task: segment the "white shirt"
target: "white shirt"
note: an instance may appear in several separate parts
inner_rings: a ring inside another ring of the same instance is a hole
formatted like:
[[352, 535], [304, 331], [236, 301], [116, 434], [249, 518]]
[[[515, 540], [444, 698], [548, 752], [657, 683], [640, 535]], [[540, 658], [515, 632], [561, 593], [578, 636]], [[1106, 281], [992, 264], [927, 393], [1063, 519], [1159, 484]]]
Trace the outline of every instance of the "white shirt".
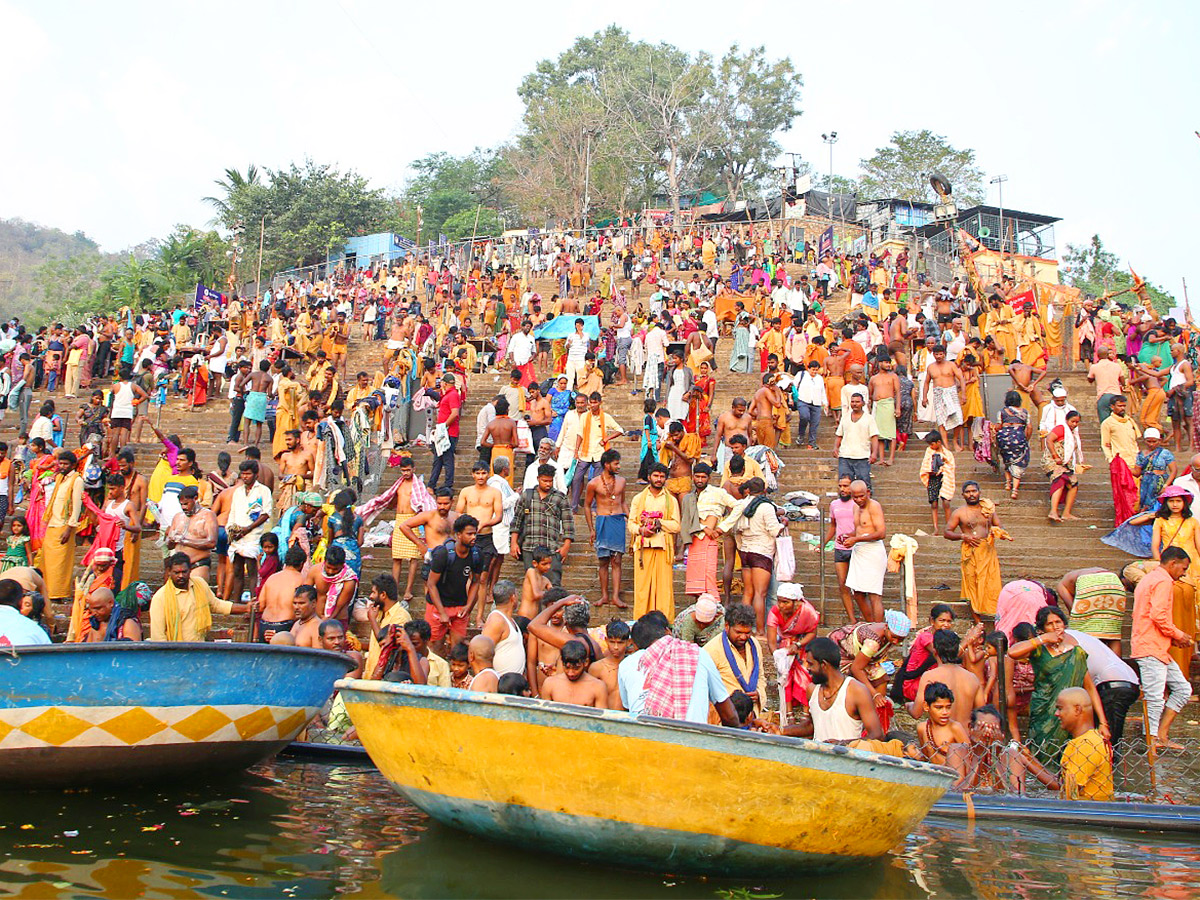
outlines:
[[[522, 492], [537, 487], [537, 470], [543, 463], [535, 459], [533, 464], [526, 467], [522, 487]], [[555, 471], [553, 483], [553, 488], [563, 494], [567, 494], [567, 486], [563, 470], [553, 458], [544, 463], [554, 467]]]
[[814, 375], [805, 370], [798, 375], [796, 383], [796, 395], [801, 402], [823, 407], [828, 406], [828, 398], [823, 378], [820, 374]]
[[482, 407], [477, 416], [477, 445], [482, 446], [482, 442], [485, 430], [488, 426], [496, 417], [496, 410], [493, 403], [489, 402]]
[[50, 645], [51, 641], [45, 630], [32, 620], [24, 616], [14, 607], [4, 605], [0, 607], [0, 646]]
[[574, 366], [582, 366], [584, 363], [588, 345], [588, 338], [584, 334], [573, 333], [566, 338], [567, 354], [567, 364]]
[[967, 340], [967, 336], [965, 332], [960, 332], [956, 335], [951, 331], [947, 331], [943, 336], [946, 348], [946, 357], [948, 361], [954, 361], [964, 352]]
[[711, 339], [716, 340], [719, 336], [719, 324], [715, 312], [710, 308], [705, 310], [702, 317], [702, 321], [705, 327], [706, 335]]
[[516, 366], [523, 366], [531, 360], [536, 348], [536, 342], [532, 335], [527, 335], [522, 331], [510, 336], [507, 347], [507, 354]]
[[[728, 699], [729, 692], [724, 685], [715, 663], [707, 653], [701, 652], [698, 657], [698, 666], [684, 721], [707, 724], [710, 706]], [[622, 704], [632, 715], [644, 714], [646, 697], [645, 676], [639, 665], [645, 654], [645, 650], [639, 650], [623, 659], [618, 668], [618, 683]]]
[[1136, 685], [1141, 684], [1136, 671], [1125, 662], [1097, 637], [1067, 628], [1065, 633], [1073, 637], [1087, 655], [1087, 668], [1094, 684], [1098, 686], [1108, 681], [1125, 681]]
[[1044, 408], [1041, 416], [1038, 431], [1047, 433], [1062, 424], [1065, 429], [1066, 418], [1069, 413], [1075, 411], [1075, 407], [1069, 402], [1060, 407], [1053, 401]]
[[653, 361], [664, 362], [667, 343], [667, 336], [665, 331], [659, 327], [655, 327], [646, 333], [644, 340], [647, 362]]

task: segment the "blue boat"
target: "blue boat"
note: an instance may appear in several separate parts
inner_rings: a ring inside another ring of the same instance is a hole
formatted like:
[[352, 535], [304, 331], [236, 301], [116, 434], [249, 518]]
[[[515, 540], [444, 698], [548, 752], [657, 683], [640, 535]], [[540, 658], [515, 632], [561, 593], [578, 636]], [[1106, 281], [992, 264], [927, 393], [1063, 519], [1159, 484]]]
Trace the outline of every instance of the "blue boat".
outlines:
[[332, 694], [334, 683], [353, 665], [345, 655], [320, 650], [252, 644], [131, 642], [5, 648], [0, 663], [0, 787], [74, 786], [237, 771], [273, 755], [295, 738]]
[[525, 698], [419, 685], [350, 680], [339, 682], [341, 696], [366, 750], [393, 787], [430, 816], [446, 824], [493, 839], [525, 845], [606, 864], [664, 872], [754, 876], [835, 867], [886, 854], [911, 831], [952, 783], [955, 774], [944, 767], [816, 742]]

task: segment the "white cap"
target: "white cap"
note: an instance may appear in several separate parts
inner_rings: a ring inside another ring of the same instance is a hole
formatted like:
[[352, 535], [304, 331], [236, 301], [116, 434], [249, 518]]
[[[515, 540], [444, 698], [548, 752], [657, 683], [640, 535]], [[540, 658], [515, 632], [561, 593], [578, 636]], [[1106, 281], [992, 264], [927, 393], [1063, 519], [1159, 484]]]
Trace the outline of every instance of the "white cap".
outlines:
[[802, 585], [794, 583], [782, 583], [778, 585], [777, 596], [784, 599], [802, 600], [805, 599]]
[[1161, 438], [1161, 431], [1155, 427], [1149, 427], [1144, 430], [1143, 435], [1144, 438]]
[[1062, 387], [1058, 387], [1052, 390], [1052, 397], [1067, 397], [1067, 391]]

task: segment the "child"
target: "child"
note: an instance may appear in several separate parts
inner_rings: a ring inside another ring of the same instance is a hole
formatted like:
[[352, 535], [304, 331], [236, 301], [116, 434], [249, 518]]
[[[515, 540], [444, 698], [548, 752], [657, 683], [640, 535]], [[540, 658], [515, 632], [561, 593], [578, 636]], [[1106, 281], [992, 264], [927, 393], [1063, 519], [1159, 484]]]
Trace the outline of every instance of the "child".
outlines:
[[546, 577], [552, 566], [552, 555], [550, 550], [542, 545], [534, 549], [531, 555], [531, 565], [527, 570], [522, 586], [522, 594], [518, 614], [529, 619], [536, 617], [543, 597], [552, 586], [552, 582]]
[[657, 421], [656, 404], [653, 398], [648, 398], [644, 401], [643, 408], [644, 412], [640, 451], [640, 465], [638, 475], [638, 482], [642, 484], [647, 483], [649, 467], [658, 460], [659, 434], [659, 429]]
[[928, 711], [928, 719], [917, 725], [918, 750], [920, 757], [929, 762], [942, 765], [947, 765], [947, 753], [953, 744], [963, 744], [968, 742], [968, 735], [961, 724], [951, 718], [955, 696], [946, 685], [940, 682], [932, 682], [926, 686], [923, 697]]
[[448, 655], [448, 663], [451, 675], [451, 687], [462, 689], [468, 689], [472, 679], [468, 659], [468, 644], [464, 641], [460, 641], [453, 646]]
[[14, 567], [31, 565], [29, 557], [28, 545], [30, 539], [26, 517], [22, 516], [14, 516], [10, 524], [10, 536], [7, 542], [7, 547], [3, 557], [0, 561], [0, 573]]
[[264, 582], [273, 574], [281, 570], [279, 555], [279, 538], [275, 532], [267, 531], [260, 539], [261, 553], [258, 564], [258, 573], [253, 596], [256, 601]]
[[[527, 679], [535, 695], [540, 696], [542, 687], [547, 678], [561, 671], [560, 658], [560, 649], [562, 644], [575, 637], [564, 625], [564, 605], [558, 604], [559, 608], [554, 611], [547, 623], [551, 631], [561, 636], [562, 640], [560, 644], [551, 643], [547, 640], [540, 639], [531, 633], [527, 637]], [[564, 589], [553, 589], [547, 591], [540, 601], [540, 610], [546, 610], [569, 594]]]
[[1072, 687], [1062, 691], [1057, 695], [1055, 714], [1062, 726], [1071, 736], [1063, 750], [1061, 758], [1061, 789], [1063, 798], [1106, 802], [1112, 800], [1114, 790], [1110, 748], [1094, 725], [1095, 721], [1092, 700], [1084, 688]]
[[620, 709], [620, 696], [617, 676], [620, 663], [628, 653], [631, 633], [629, 625], [622, 620], [614, 619], [605, 627], [605, 637], [606, 655], [589, 667], [588, 673], [604, 682], [609, 693], [609, 708]]
[[940, 433], [936, 431], [930, 431], [925, 438], [927, 446], [920, 470], [920, 478], [927, 490], [927, 495], [931, 508], [934, 534], [939, 533], [938, 506], [940, 501], [944, 518], [949, 519], [950, 512], [949, 501], [955, 494], [955, 464], [953, 454], [944, 447]]

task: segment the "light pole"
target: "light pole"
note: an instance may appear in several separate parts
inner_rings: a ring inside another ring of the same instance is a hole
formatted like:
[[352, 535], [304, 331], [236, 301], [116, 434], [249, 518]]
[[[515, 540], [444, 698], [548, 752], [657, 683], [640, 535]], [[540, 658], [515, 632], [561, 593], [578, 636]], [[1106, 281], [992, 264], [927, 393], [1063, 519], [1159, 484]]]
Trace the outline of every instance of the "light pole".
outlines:
[[999, 202], [998, 204], [1000, 225], [999, 248], [1002, 257], [1004, 250], [1005, 228], [1003, 215], [1004, 211], [1003, 200], [1003, 184], [1008, 180], [1008, 176], [1004, 175], [1000, 175], [990, 180], [991, 184], [998, 185], [999, 193]]
[[833, 172], [833, 147], [838, 140], [838, 135], [836, 131], [821, 134], [822, 140], [829, 146], [829, 175], [828, 188], [831, 225], [834, 225]]
[[590, 154], [591, 142], [596, 130], [588, 128], [585, 133], [585, 170], [584, 193], [582, 205], [582, 232], [585, 239], [590, 208]]
[[260, 298], [263, 294], [261, 286], [261, 282], [262, 260], [264, 247], [265, 225], [266, 215], [263, 215], [260, 225], [260, 240], [258, 254], [256, 278], [256, 292]]

